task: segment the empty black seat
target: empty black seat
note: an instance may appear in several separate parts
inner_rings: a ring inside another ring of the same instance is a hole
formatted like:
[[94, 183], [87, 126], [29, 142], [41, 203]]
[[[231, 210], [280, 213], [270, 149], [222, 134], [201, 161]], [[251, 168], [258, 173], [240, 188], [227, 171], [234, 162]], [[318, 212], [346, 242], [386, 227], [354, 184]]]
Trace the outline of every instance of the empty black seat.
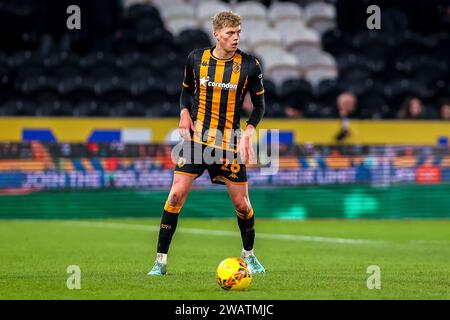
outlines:
[[413, 56], [417, 56], [426, 55], [429, 53], [427, 38], [416, 33], [410, 32], [403, 32], [399, 33], [395, 40], [396, 42], [396, 52], [395, 52], [397, 60], [402, 59], [408, 58]]
[[369, 57], [375, 59], [382, 59], [384, 60], [389, 59], [392, 54], [395, 42], [392, 36], [388, 34], [379, 31], [377, 32], [369, 32], [365, 31], [357, 34], [353, 38], [352, 44], [357, 51], [365, 57]]
[[377, 119], [392, 118], [393, 116], [392, 111], [386, 101], [384, 94], [381, 92], [372, 91], [368, 90], [368, 91], [358, 97], [358, 105], [356, 111], [357, 115], [361, 118], [366, 119]]
[[53, 68], [53, 69], [50, 74], [54, 78], [59, 82], [61, 82], [69, 78], [77, 77], [82, 75], [82, 70], [78, 65], [74, 65], [74, 64], [69, 63], [67, 64], [62, 64], [56, 68]]
[[106, 113], [104, 114], [103, 115], [100, 109], [99, 104], [96, 100], [92, 99], [88, 100], [81, 100], [75, 103], [74, 102], [72, 113], [73, 116], [80, 117], [95, 116], [106, 115]]
[[135, 65], [126, 70], [124, 70], [126, 74], [127, 78], [129, 78], [132, 84], [133, 83], [143, 80], [146, 81], [149, 79], [154, 78], [158, 75], [155, 69], [151, 67], [143, 65], [144, 66], [136, 65]]
[[377, 59], [370, 59], [361, 55], [353, 54], [345, 54], [337, 57], [337, 63], [341, 79], [347, 79], [350, 81], [363, 81], [369, 78], [371, 78], [384, 71], [385, 67], [385, 63], [381, 60]]
[[92, 68], [92, 67], [101, 66], [107, 66], [114, 67], [116, 64], [116, 60], [115, 56], [110, 53], [102, 51], [94, 51], [96, 52], [91, 52], [86, 55], [82, 58], [81, 58], [79, 63], [82, 68], [88, 70]]
[[49, 56], [43, 57], [42, 61], [45, 67], [50, 69], [54, 71], [61, 67], [63, 68], [66, 67], [71, 66], [69, 67], [75, 68], [80, 67], [81, 61], [81, 60], [80, 56], [74, 53], [62, 52], [55, 52]]
[[352, 46], [351, 39], [348, 35], [343, 33], [338, 29], [331, 29], [327, 31], [322, 35], [322, 45], [324, 50], [336, 56], [348, 54], [355, 51]]
[[111, 105], [118, 101], [128, 100], [131, 99], [131, 92], [130, 85], [126, 79], [114, 78], [111, 81], [107, 80], [101, 82], [97, 82], [95, 86], [95, 91], [98, 97], [103, 101]]
[[176, 42], [181, 48], [182, 55], [186, 56], [190, 52], [195, 49], [200, 48], [205, 48], [210, 46], [211, 42], [210, 38], [208, 34], [202, 30], [198, 29], [188, 29], [181, 32], [176, 39]]
[[448, 67], [449, 67], [446, 61], [438, 60], [433, 57], [425, 56], [417, 56], [412, 56], [405, 59], [398, 60], [396, 64], [396, 69], [400, 72], [407, 78], [411, 80], [416, 82], [420, 82], [426, 85], [433, 83], [440, 79], [444, 79], [446, 75]]
[[95, 98], [94, 82], [89, 79], [81, 77], [76, 77], [72, 78], [68, 78], [59, 83], [58, 87], [58, 91], [61, 96], [71, 100], [75, 102], [82, 100], [89, 100]]
[[43, 76], [45, 77], [48, 73], [46, 69], [42, 64], [38, 64], [31, 62], [27, 63], [24, 63], [15, 70], [14, 74], [16, 79], [20, 81], [24, 81], [25, 79], [34, 78], [40, 78], [38, 77]]
[[60, 100], [55, 100], [52, 104], [52, 108], [50, 111], [52, 116], [72, 116], [73, 114], [73, 105], [70, 100], [58, 99]]
[[131, 21], [138, 19], [158, 20], [162, 22], [161, 17], [157, 8], [151, 5], [147, 4], [141, 4], [137, 3], [139, 4], [134, 4], [128, 7], [124, 14], [125, 18]]
[[97, 65], [90, 68], [87, 72], [87, 76], [94, 81], [110, 80], [111, 79], [120, 75], [118, 71], [114, 66], [108, 65]]
[[[164, 88], [160, 86], [151, 86], [141, 92], [137, 97], [137, 101], [141, 102], [147, 106], [152, 108], [155, 107], [159, 108], [170, 100]], [[179, 107], [178, 110], [179, 112]]]
[[31, 95], [37, 92], [42, 91], [56, 91], [57, 89], [58, 83], [52, 78], [44, 76], [39, 76], [37, 77], [29, 78], [25, 79], [21, 82], [20, 83], [20, 89], [23, 95]]
[[0, 103], [4, 102], [5, 101], [19, 99], [20, 97], [20, 93], [18, 92], [13, 88], [8, 87], [4, 86], [0, 86]]
[[28, 51], [20, 51], [8, 57], [8, 64], [12, 69], [18, 68], [24, 64], [27, 63], [31, 62], [33, 56], [32, 52], [27, 50]]
[[264, 79], [265, 97], [266, 108], [265, 112], [265, 116], [268, 117], [283, 117], [284, 115], [284, 107], [280, 102], [280, 98], [279, 98], [276, 85], [271, 81], [267, 79]]
[[339, 95], [342, 90], [339, 84], [339, 83], [340, 82], [335, 79], [324, 79], [316, 86], [315, 95], [315, 97], [319, 103], [321, 103], [325, 105], [335, 105], [337, 96]]
[[4, 103], [0, 103], [0, 114], [3, 116], [31, 116], [35, 115], [35, 113], [36, 107], [34, 103], [29, 100], [23, 99], [12, 99], [2, 102]]
[[334, 105], [325, 104], [318, 102], [313, 102], [308, 104], [307, 104], [303, 110], [303, 113], [305, 117], [314, 118], [333, 118], [337, 117], [337, 113], [336, 108]]
[[119, 58], [117, 60], [117, 64], [120, 68], [124, 70], [128, 70], [133, 67], [147, 67], [152, 68], [154, 67], [154, 63], [151, 56], [150, 55], [146, 55], [138, 51], [131, 51], [133, 52], [128, 52]]
[[110, 117], [111, 116], [130, 117], [140, 117], [145, 116], [147, 107], [146, 106], [146, 105], [138, 101], [128, 100], [122, 100], [114, 103], [111, 108], [109, 112]]
[[303, 79], [288, 79], [283, 82], [278, 92], [279, 93], [279, 97], [284, 105], [287, 106], [300, 107], [310, 102], [313, 98], [312, 86], [309, 82]]
[[408, 79], [397, 79], [385, 85], [384, 89], [385, 93], [385, 96], [390, 107], [399, 110], [405, 99], [409, 96], [419, 96], [424, 89], [419, 84], [412, 81]]

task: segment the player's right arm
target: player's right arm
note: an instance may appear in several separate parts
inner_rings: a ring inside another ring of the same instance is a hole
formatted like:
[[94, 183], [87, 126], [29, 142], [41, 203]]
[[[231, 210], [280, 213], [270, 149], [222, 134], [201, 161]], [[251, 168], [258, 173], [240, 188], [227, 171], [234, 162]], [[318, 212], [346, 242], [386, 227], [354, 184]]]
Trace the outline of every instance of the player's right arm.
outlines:
[[195, 131], [195, 129], [190, 113], [193, 103], [195, 91], [194, 63], [193, 52], [191, 52], [188, 57], [185, 65], [184, 76], [180, 98], [180, 113], [179, 132], [181, 137], [186, 140], [191, 140], [191, 135], [190, 130]]
[[247, 126], [242, 134], [239, 145], [239, 152], [244, 163], [255, 163], [256, 160], [252, 144], [252, 137], [258, 124], [264, 115], [265, 109], [263, 78], [261, 66], [258, 60], [253, 58], [250, 69], [248, 81], [250, 95], [253, 105], [253, 109], [247, 122]]

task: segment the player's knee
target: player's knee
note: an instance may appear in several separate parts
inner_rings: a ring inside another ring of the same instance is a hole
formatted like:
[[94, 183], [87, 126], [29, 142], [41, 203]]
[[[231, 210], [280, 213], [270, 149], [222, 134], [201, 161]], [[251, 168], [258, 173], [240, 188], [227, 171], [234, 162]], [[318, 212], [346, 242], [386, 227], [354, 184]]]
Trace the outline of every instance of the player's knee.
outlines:
[[235, 208], [238, 215], [245, 218], [249, 218], [252, 211], [253, 211], [248, 201], [244, 201], [246, 200], [244, 198], [243, 200], [236, 203], [235, 204]]
[[234, 204], [237, 211], [244, 212], [248, 212], [251, 208], [250, 200], [249, 200], [248, 196], [240, 196], [234, 199]]
[[171, 193], [168, 198], [168, 203], [172, 206], [173, 206], [177, 207], [182, 205], [184, 197], [184, 195], [182, 192], [178, 191], [175, 191]]
[[236, 212], [237, 211], [244, 213], [247, 213], [250, 209], [250, 207], [244, 202], [240, 203], [239, 203], [235, 205]]

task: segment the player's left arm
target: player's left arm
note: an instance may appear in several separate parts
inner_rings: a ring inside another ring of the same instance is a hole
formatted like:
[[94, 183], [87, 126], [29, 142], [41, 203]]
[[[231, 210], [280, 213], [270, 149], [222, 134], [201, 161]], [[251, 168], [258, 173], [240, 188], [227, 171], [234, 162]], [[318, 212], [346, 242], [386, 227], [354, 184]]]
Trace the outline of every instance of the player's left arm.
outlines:
[[179, 130], [180, 136], [184, 139], [188, 141], [191, 139], [191, 130], [193, 134], [195, 129], [190, 113], [193, 103], [195, 91], [194, 63], [194, 51], [189, 54], [189, 55], [185, 65], [184, 74], [184, 80], [182, 84], [182, 88], [180, 96], [180, 115]]
[[244, 163], [256, 163], [256, 161], [252, 144], [252, 137], [257, 126], [263, 117], [265, 110], [264, 90], [262, 69], [258, 60], [254, 59], [251, 64], [248, 80], [248, 88], [251, 98], [253, 106], [253, 109], [247, 122], [247, 125], [242, 135], [239, 147], [239, 152]]

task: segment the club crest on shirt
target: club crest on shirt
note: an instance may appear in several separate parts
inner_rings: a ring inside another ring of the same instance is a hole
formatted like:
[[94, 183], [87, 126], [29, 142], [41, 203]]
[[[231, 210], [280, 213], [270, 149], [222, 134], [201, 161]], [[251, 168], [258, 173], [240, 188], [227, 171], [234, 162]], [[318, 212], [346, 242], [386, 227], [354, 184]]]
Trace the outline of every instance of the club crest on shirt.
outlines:
[[239, 72], [241, 68], [241, 64], [237, 62], [233, 62], [232, 70], [234, 73], [238, 73]]

